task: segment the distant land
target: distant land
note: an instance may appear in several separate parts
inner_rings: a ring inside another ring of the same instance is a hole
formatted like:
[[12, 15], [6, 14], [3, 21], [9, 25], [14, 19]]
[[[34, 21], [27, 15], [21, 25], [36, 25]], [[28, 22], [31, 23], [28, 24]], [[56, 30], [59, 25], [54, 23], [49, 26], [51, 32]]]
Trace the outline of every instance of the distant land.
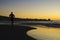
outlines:
[[[51, 21], [51, 19], [36, 19], [24, 18], [16, 18], [13, 20], [18, 21]], [[9, 17], [4, 16], [0, 16], [0, 21], [9, 21]]]

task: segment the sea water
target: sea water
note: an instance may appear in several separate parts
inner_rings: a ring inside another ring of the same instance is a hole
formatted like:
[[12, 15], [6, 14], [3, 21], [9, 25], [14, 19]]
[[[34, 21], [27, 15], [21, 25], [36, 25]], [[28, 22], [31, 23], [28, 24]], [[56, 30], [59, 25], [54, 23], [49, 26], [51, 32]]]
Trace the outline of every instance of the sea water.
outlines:
[[42, 26], [36, 26], [34, 27], [38, 29], [34, 29], [27, 32], [27, 36], [28, 35], [38, 40], [60, 40], [60, 28], [55, 28]]
[[[60, 28], [47, 27], [42, 25], [41, 27], [40, 25], [38, 26], [35, 25], [35, 26], [30, 25], [33, 27], [37, 28], [38, 29], [29, 30], [27, 33], [27, 35], [32, 37], [38, 40], [60, 40]], [[60, 21], [19, 21], [17, 22], [16, 20], [15, 24], [16, 22], [19, 26], [20, 23], [56, 23], [60, 24]], [[0, 24], [3, 23], [1, 24], [5, 23], [6, 24], [10, 22], [0, 22]], [[58, 27], [58, 26], [57, 25], [57, 27]]]
[[[49, 27], [45, 26], [41, 25], [43, 26], [38, 26], [34, 25], [36, 26], [31, 26], [37, 29], [29, 30], [27, 33], [27, 35], [32, 37], [36, 39], [37, 40], [60, 40], [60, 28], [56, 27], [58, 28], [53, 27]], [[60, 21], [55, 21], [52, 23], [56, 23], [60, 24]]]

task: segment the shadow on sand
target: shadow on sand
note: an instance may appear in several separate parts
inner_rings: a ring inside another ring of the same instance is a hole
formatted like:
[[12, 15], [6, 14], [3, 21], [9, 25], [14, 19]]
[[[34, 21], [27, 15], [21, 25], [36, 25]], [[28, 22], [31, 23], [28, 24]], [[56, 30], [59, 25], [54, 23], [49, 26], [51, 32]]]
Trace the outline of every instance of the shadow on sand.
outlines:
[[12, 29], [10, 29], [11, 25], [0, 25], [0, 40], [37, 40], [35, 39], [34, 39], [27, 35], [26, 32], [32, 29], [37, 29], [35, 28], [34, 28], [26, 26], [20, 26], [14, 25], [14, 28]]

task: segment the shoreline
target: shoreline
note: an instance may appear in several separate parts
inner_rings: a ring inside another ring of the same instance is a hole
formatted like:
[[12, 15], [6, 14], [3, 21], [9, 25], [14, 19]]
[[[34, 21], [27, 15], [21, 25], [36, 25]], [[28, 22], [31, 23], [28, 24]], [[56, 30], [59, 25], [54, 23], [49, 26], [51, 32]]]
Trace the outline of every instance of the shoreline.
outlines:
[[56, 28], [48, 27], [50, 28], [46, 27], [42, 26], [43, 27], [36, 26], [34, 27], [38, 29], [33, 29], [29, 31], [28, 30], [28, 35], [32, 37], [37, 39], [38, 40], [59, 40], [60, 38], [60, 28]]

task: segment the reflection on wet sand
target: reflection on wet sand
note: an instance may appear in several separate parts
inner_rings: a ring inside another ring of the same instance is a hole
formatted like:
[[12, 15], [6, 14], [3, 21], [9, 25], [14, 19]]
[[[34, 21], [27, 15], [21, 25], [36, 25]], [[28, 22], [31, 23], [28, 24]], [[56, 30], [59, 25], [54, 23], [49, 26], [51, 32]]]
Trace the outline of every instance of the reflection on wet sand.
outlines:
[[42, 26], [40, 27], [34, 27], [38, 29], [34, 29], [27, 32], [28, 35], [38, 40], [60, 40], [60, 28], [55, 28]]

